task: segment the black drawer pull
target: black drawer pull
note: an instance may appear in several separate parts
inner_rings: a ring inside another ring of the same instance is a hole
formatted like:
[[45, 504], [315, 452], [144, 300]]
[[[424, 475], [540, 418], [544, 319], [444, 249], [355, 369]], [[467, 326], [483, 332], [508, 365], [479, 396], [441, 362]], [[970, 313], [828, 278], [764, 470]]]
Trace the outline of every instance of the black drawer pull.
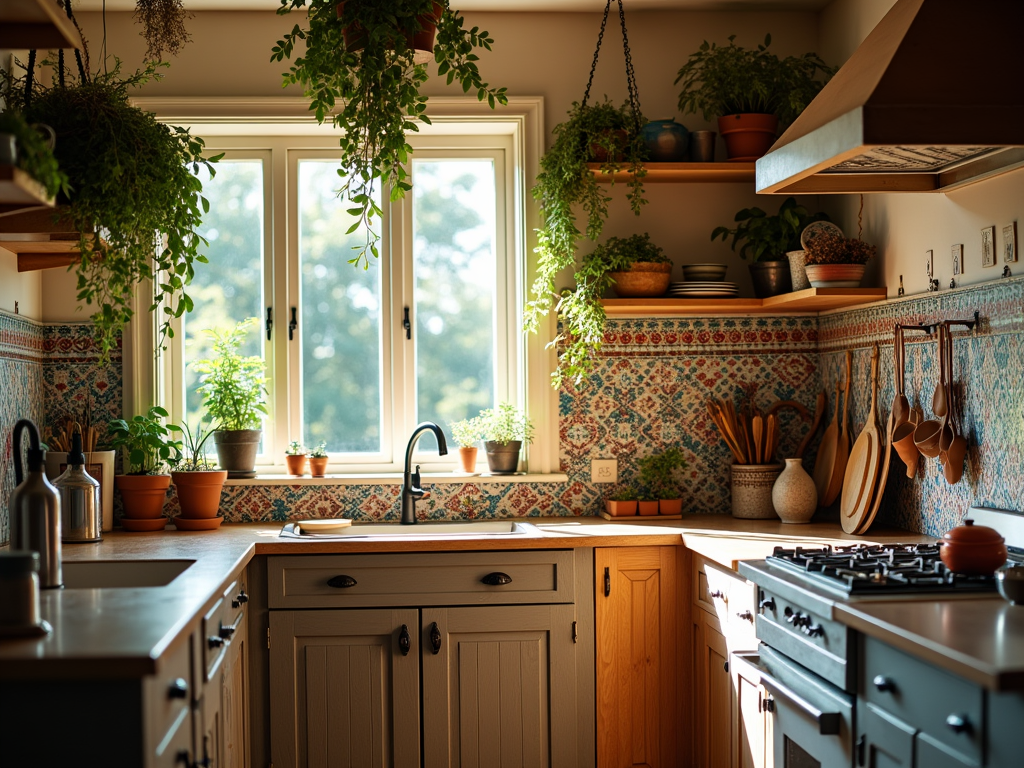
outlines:
[[872, 682], [878, 691], [884, 693], [892, 693], [896, 691], [896, 685], [891, 679], [882, 675], [878, 675], [874, 677]]
[[219, 648], [223, 646], [225, 641], [222, 637], [216, 636], [210, 636], [207, 638], [208, 646], [211, 649]]
[[399, 647], [403, 656], [407, 656], [410, 652], [411, 648], [411, 639], [407, 625], [403, 624], [399, 634]]
[[511, 583], [512, 579], [509, 575], [502, 572], [494, 572], [484, 576], [481, 580], [481, 582], [487, 585], [496, 586], [506, 585]]
[[441, 649], [441, 634], [437, 623], [433, 622], [431, 625], [429, 636], [430, 637], [431, 647], [433, 655], [437, 655]]
[[723, 591], [719, 590], [713, 590], [708, 593], [708, 597], [713, 600], [718, 599], [726, 599], [726, 595]]
[[228, 640], [232, 637], [236, 630], [236, 627], [231, 625], [221, 625], [219, 629], [219, 634], [222, 639]]
[[169, 685], [168, 696], [171, 699], [183, 699], [187, 698], [188, 692], [188, 686], [187, 681], [183, 678], [177, 678]]
[[736, 613], [736, 617], [741, 620], [753, 623], [754, 621], [754, 616], [752, 612], [748, 610], [744, 610]]
[[946, 719], [946, 724], [955, 734], [970, 733], [972, 729], [970, 723], [967, 718], [956, 714], [951, 714]]
[[357, 585], [357, 581], [353, 578], [347, 575], [339, 575], [328, 580], [327, 585], [333, 588], [349, 588]]

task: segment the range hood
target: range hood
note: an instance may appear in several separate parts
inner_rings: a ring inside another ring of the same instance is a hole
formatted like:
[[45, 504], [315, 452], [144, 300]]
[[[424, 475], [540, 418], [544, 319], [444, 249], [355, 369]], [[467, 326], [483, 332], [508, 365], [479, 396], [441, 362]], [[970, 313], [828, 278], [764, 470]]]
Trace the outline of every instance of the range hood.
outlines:
[[1017, 0], [899, 0], [843, 66], [755, 167], [757, 193], [806, 194], [889, 192], [944, 192], [1024, 166], [1024, 58], [1020, 52], [1024, 27], [1024, 2]]

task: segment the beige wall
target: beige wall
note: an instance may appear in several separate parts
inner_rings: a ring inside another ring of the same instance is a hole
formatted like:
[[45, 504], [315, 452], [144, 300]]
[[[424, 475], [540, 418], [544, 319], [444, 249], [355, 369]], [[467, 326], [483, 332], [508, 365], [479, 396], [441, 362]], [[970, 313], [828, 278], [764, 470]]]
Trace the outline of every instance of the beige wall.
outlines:
[[[871, 268], [876, 285], [888, 285], [890, 297], [896, 295], [901, 274], [908, 295], [926, 291], [925, 255], [928, 250], [934, 251], [935, 273], [942, 289], [948, 288], [952, 274], [951, 247], [956, 244], [964, 245], [965, 272], [957, 281], [958, 286], [994, 280], [1001, 275], [1002, 227], [1024, 218], [1024, 171], [1018, 170], [992, 180], [980, 183], [949, 194], [894, 194], [865, 196], [864, 239], [878, 246], [881, 257]], [[896, 0], [835, 0], [821, 13], [820, 48], [829, 61], [845, 61]], [[856, 233], [859, 199], [854, 196], [837, 196], [819, 201], [844, 228], [849, 236]], [[996, 253], [1000, 260], [995, 268], [982, 268], [981, 228], [996, 226]], [[1022, 268], [1018, 263], [1010, 266], [1018, 274]]]
[[17, 313], [34, 320], [41, 320], [44, 316], [42, 306], [41, 281], [39, 272], [17, 273], [17, 257], [8, 251], [0, 248], [0, 310], [15, 314], [17, 304]]

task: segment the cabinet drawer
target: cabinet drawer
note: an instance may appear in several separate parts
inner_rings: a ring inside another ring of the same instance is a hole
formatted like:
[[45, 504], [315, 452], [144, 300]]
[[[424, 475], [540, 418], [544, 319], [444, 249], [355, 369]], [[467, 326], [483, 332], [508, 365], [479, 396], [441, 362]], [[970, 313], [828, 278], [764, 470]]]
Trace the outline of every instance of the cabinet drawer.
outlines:
[[222, 591], [221, 596], [213, 606], [204, 616], [202, 626], [202, 665], [203, 679], [208, 682], [212, 680], [230, 644], [237, 633], [244, 617], [245, 606], [248, 600], [244, 585], [244, 571], [238, 578], [230, 581]]
[[175, 732], [186, 731], [188, 739], [184, 743], [187, 749], [190, 745], [191, 732], [190, 709], [194, 693], [190, 679], [191, 655], [191, 636], [187, 636], [180, 644], [161, 659], [160, 670], [156, 675], [146, 678], [143, 683], [146, 732], [146, 750], [150, 756], [156, 756], [158, 765], [174, 765], [173, 759], [167, 758], [171, 742], [177, 743], [181, 741]]
[[[983, 691], [979, 686], [930, 665], [872, 638], [865, 638], [863, 642], [861, 692], [865, 699], [890, 712], [939, 743], [972, 760], [980, 761], [983, 735]], [[953, 728], [951, 723], [963, 722], [963, 727]]]
[[393, 555], [333, 555], [271, 556], [268, 560], [269, 608], [370, 607], [437, 605], [568, 603], [574, 600], [573, 558], [571, 551], [558, 551], [455, 553], [425, 553]]

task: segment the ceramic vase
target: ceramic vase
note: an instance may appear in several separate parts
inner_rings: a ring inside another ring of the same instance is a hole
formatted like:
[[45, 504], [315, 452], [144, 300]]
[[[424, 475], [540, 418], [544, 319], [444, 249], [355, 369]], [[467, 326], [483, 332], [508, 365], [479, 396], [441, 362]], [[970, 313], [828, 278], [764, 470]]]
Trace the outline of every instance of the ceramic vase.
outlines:
[[817, 508], [818, 499], [816, 487], [813, 478], [802, 468], [802, 458], [788, 458], [784, 469], [774, 484], [771, 495], [775, 511], [783, 523], [798, 524], [809, 523]]
[[769, 519], [777, 517], [772, 500], [772, 487], [782, 471], [782, 466], [777, 464], [765, 465], [748, 465], [732, 464], [731, 472], [732, 516], [744, 519]]
[[681, 162], [686, 160], [689, 141], [689, 133], [686, 128], [672, 119], [650, 121], [641, 131], [648, 150], [648, 156], [651, 161], [658, 162]]

